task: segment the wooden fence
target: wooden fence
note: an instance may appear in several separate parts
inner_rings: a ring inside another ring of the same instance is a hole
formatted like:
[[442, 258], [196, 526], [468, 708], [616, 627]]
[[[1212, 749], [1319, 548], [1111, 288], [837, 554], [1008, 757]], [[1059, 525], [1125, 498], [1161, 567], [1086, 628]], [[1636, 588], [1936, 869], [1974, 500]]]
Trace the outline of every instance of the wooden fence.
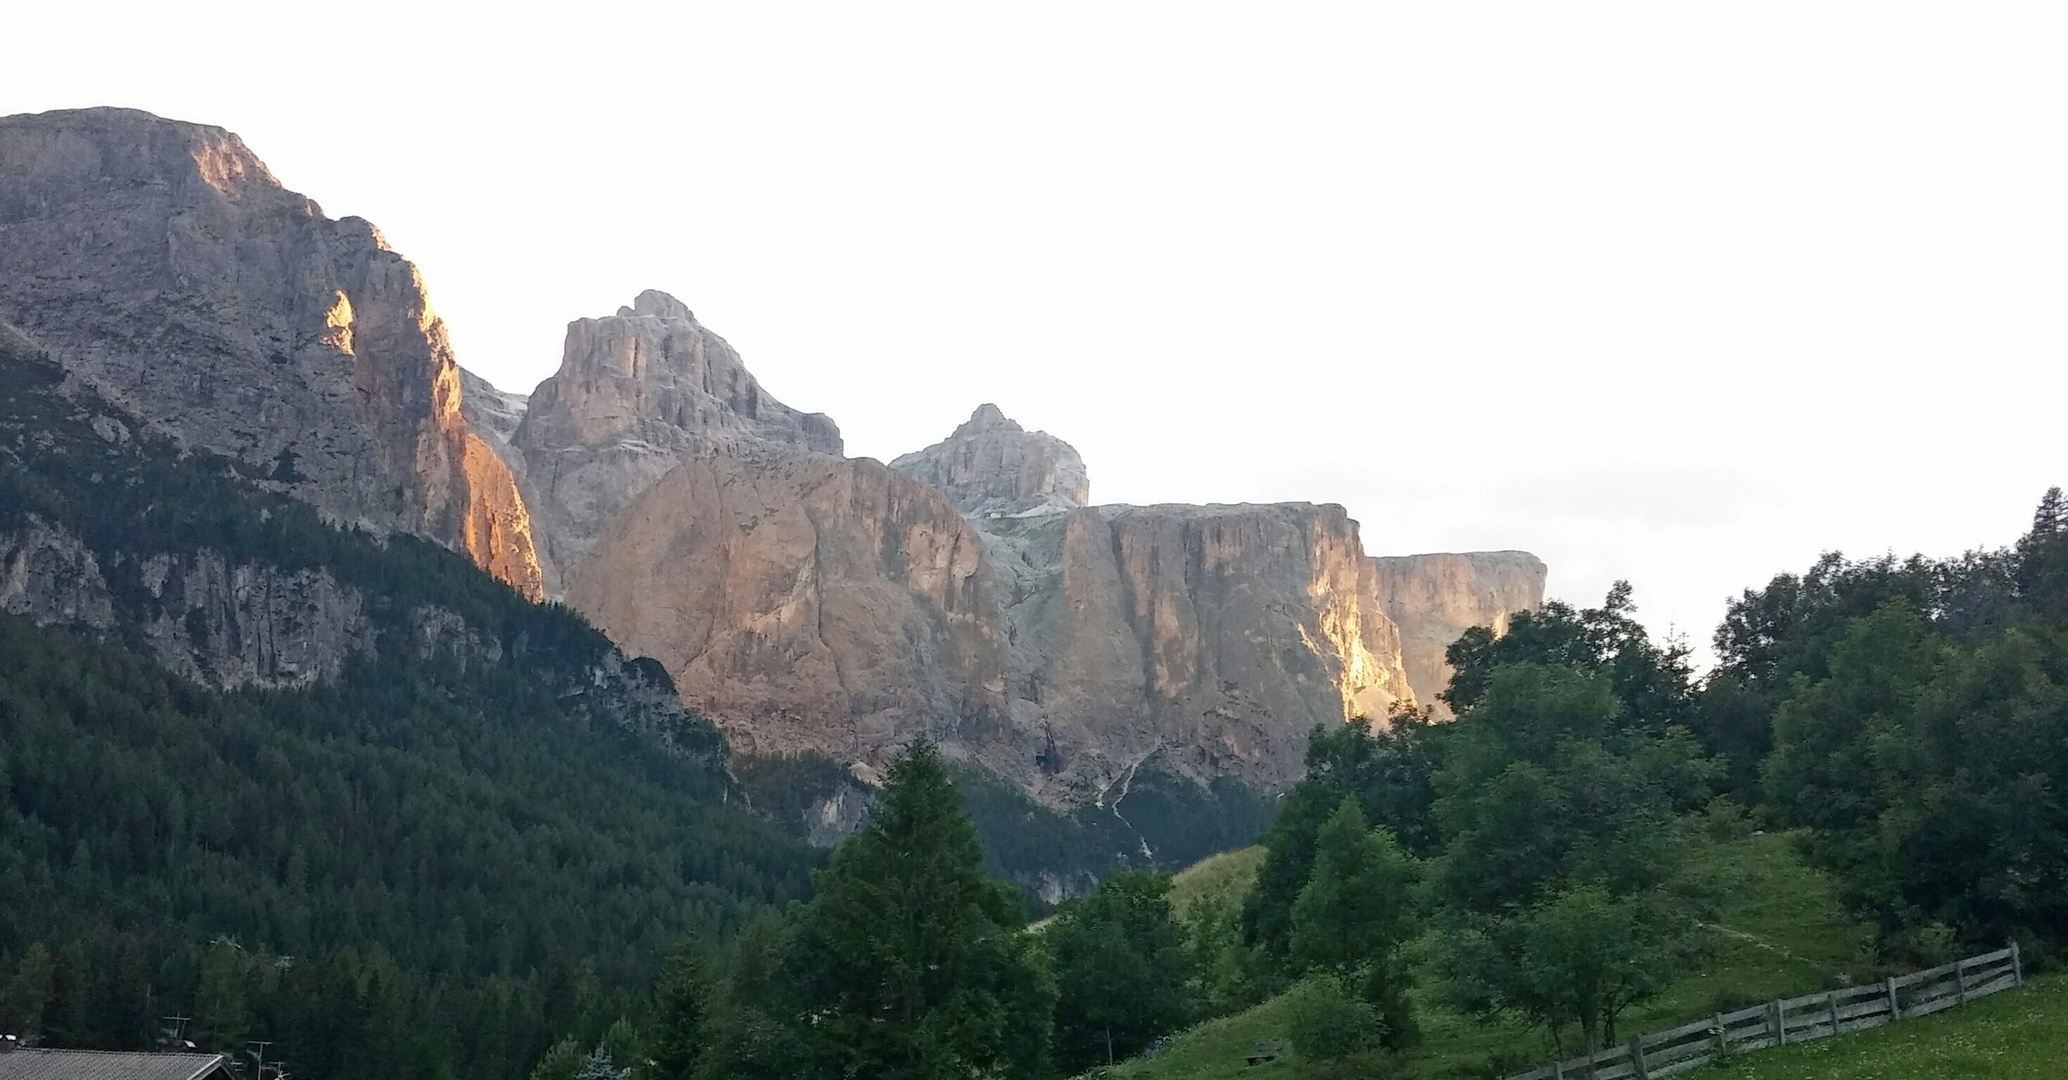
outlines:
[[1758, 1005], [1630, 1039], [1626, 1044], [1581, 1058], [1562, 1061], [1507, 1078], [1511, 1080], [1658, 1080], [1699, 1068], [1722, 1056], [1817, 1039], [1932, 1013], [2023, 984], [2022, 960], [2015, 942], [2006, 949], [1871, 984]]

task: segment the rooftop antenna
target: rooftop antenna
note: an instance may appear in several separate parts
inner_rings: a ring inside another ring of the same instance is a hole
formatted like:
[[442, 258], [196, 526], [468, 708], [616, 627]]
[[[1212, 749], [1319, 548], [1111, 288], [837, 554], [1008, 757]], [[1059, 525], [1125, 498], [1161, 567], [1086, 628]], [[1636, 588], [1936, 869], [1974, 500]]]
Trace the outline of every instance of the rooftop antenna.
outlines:
[[255, 1062], [255, 1077], [259, 1080], [264, 1080], [266, 1072], [266, 1066], [264, 1060], [266, 1049], [274, 1042], [269, 1040], [255, 1040], [247, 1042], [247, 1046], [253, 1049], [248, 1050]]
[[170, 1025], [162, 1030], [161, 1045], [174, 1049], [193, 1049], [193, 1044], [184, 1038], [184, 1027], [193, 1018], [182, 1015], [172, 1015], [160, 1017]]

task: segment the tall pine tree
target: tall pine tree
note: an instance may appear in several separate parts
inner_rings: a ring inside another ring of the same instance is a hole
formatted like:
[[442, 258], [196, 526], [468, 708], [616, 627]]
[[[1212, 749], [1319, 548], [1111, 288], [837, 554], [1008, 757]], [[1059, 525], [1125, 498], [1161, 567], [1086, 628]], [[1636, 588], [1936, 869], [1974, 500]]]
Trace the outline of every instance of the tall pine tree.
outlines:
[[707, 1016], [709, 1004], [710, 979], [700, 945], [692, 940], [680, 944], [666, 962], [654, 994], [652, 1025], [646, 1040], [652, 1060], [653, 1080], [693, 1080], [709, 1038]]
[[868, 824], [837, 851], [829, 868], [816, 877], [816, 895], [805, 915], [795, 973], [809, 1003], [814, 1056], [825, 1075], [907, 1080], [930, 1080], [1000, 1074], [1031, 1075], [1040, 1069], [1053, 995], [1021, 932], [1025, 917], [1015, 890], [983, 873], [978, 837], [935, 746], [921, 740], [895, 761]]

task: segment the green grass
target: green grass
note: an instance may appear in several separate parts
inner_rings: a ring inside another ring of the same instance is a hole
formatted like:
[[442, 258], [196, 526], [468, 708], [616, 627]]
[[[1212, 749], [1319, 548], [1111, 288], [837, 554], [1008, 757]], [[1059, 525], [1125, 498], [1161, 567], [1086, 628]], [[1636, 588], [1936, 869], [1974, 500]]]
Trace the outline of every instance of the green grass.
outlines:
[[1688, 870], [1705, 878], [1722, 906], [1707, 935], [1712, 947], [1703, 963], [1666, 992], [1626, 1016], [1618, 1026], [1631, 1033], [1672, 1026], [1707, 1013], [1874, 980], [1896, 971], [1878, 966], [1871, 958], [1872, 931], [1844, 910], [1829, 877], [1803, 864], [1789, 835], [1773, 834], [1702, 846], [1692, 853]]
[[[1621, 1030], [1634, 1033], [1668, 1027], [1715, 1011], [1878, 978], [1883, 973], [1869, 958], [1870, 931], [1845, 913], [1828, 878], [1803, 864], [1787, 836], [1776, 834], [1705, 844], [1691, 856], [1690, 870], [1707, 880], [1721, 901], [1704, 961], [1659, 997], [1622, 1017]], [[1445, 1009], [1429, 990], [1437, 976], [1427, 973], [1415, 997], [1424, 1040], [1405, 1063], [1409, 1075], [1424, 1080], [1454, 1080], [1519, 1072], [1551, 1060], [1555, 1053], [1543, 1035], [1511, 1022], [1483, 1023]], [[1176, 1038], [1158, 1058], [1125, 1062], [1112, 1072], [1116, 1080], [1208, 1080], [1218, 1077], [1299, 1080], [1318, 1075], [1289, 1054], [1283, 1061], [1250, 1069], [1243, 1060], [1258, 1041], [1285, 1038], [1285, 1006], [1281, 998], [1196, 1027]], [[1180, 906], [1219, 889], [1247, 888], [1262, 860], [1262, 848], [1250, 848], [1209, 859], [1179, 876], [1173, 895]]]
[[1170, 896], [1175, 912], [1182, 918], [1198, 902], [1205, 899], [1245, 895], [1252, 886], [1265, 857], [1265, 849], [1259, 845], [1211, 856], [1175, 875]]
[[2068, 975], [2039, 976], [2025, 987], [1926, 1017], [1829, 1039], [1755, 1053], [1721, 1063], [1695, 1076], [1752, 1080], [1950, 1080], [1985, 1077], [1993, 1080], [2054, 1080], [2068, 1074]]

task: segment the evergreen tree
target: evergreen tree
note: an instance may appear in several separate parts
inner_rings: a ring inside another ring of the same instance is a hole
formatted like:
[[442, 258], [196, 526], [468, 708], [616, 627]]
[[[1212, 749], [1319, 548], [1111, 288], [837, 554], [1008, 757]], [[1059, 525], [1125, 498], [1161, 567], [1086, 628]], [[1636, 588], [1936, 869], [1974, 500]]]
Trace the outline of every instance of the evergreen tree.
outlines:
[[571, 1035], [556, 1041], [537, 1062], [529, 1074], [529, 1080], [573, 1080], [587, 1065], [590, 1056], [582, 1052], [580, 1040]]
[[7, 1033], [12, 1033], [33, 1044], [41, 1040], [44, 1012], [53, 995], [56, 962], [47, 946], [40, 941], [32, 944], [24, 952], [4, 986], [0, 986], [0, 1025], [5, 1025]]
[[2035, 511], [2031, 531], [2017, 543], [2014, 578], [2021, 598], [2036, 611], [2041, 618], [2055, 625], [2068, 624], [2068, 500], [2058, 486], [2047, 491]]
[[598, 1046], [587, 1058], [574, 1075], [573, 1080], [627, 1080], [629, 1071], [614, 1064], [610, 1051], [602, 1046]]
[[905, 750], [893, 764], [868, 823], [837, 850], [829, 868], [815, 877], [816, 894], [805, 915], [794, 971], [811, 1007], [809, 1037], [820, 1069], [827, 1075], [882, 1077], [886, 1080], [933, 1080], [1007, 1072], [1030, 1074], [1038, 1070], [1053, 996], [1019, 931], [1025, 920], [1015, 890], [983, 873], [977, 836], [934, 745], [921, 740]]
[[653, 1080], [693, 1080], [710, 1036], [708, 1029], [710, 979], [700, 944], [685, 940], [668, 958], [654, 992], [651, 1027], [646, 1040], [651, 1052]]

